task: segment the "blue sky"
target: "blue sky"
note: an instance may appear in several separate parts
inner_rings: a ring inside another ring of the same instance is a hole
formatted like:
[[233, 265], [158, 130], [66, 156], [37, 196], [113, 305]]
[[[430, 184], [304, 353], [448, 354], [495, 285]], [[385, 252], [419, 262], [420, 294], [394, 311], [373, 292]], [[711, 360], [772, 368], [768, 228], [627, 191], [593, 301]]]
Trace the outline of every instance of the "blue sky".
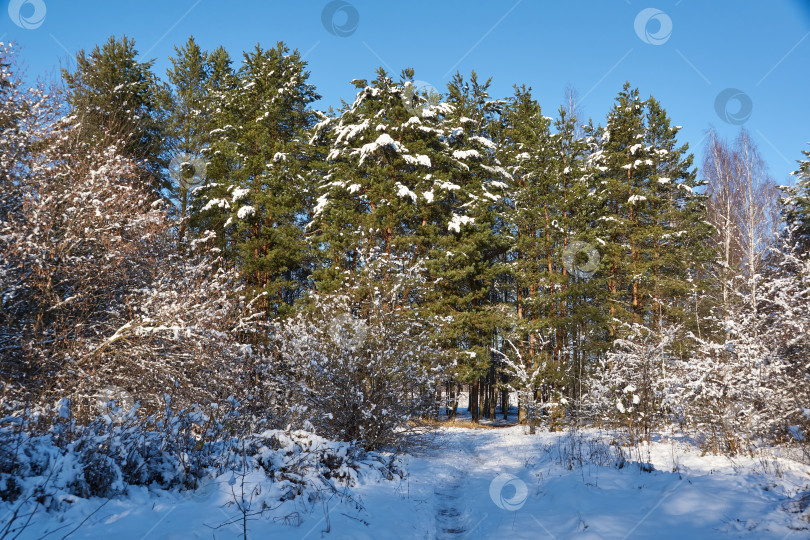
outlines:
[[[741, 124], [753, 134], [776, 182], [787, 183], [810, 139], [810, 0], [732, 1], [662, 0], [539, 1], [413, 0], [406, 2], [346, 0], [334, 5], [324, 0], [274, 1], [234, 1], [194, 0], [118, 2], [107, 0], [2, 0], [5, 8], [0, 14], [0, 41], [16, 41], [21, 47], [29, 78], [58, 76], [60, 66], [70, 65], [76, 51], [105, 41], [110, 34], [133, 37], [144, 58], [156, 58], [156, 72], [163, 77], [174, 45], [180, 45], [192, 34], [205, 49], [225, 45], [236, 61], [258, 42], [268, 47], [280, 40], [305, 54], [313, 82], [323, 97], [319, 109], [353, 98], [352, 78], [373, 78], [375, 68], [381, 65], [397, 76], [403, 67], [414, 67], [417, 78], [441, 90], [456, 70], [493, 78], [492, 96], [506, 97], [515, 83], [530, 85], [547, 115], [553, 116], [569, 84], [577, 88], [585, 117], [601, 123], [625, 80], [662, 102], [676, 125], [682, 125], [681, 140], [689, 142], [699, 164], [705, 131], [713, 125], [722, 136], [735, 137]], [[328, 5], [335, 14], [324, 23], [323, 11]]]

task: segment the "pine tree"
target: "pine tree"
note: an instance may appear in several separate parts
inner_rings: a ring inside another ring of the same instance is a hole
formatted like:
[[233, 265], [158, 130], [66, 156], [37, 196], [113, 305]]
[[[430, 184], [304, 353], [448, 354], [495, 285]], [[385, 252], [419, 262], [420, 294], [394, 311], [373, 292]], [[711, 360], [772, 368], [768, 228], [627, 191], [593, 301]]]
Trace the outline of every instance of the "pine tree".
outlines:
[[315, 274], [316, 286], [321, 290], [336, 290], [344, 281], [344, 273], [357, 271], [359, 252], [378, 250], [413, 262], [429, 254], [441, 229], [446, 229], [449, 218], [442, 202], [449, 190], [434, 171], [441, 169], [442, 135], [438, 119], [447, 106], [427, 104], [422, 96], [413, 93], [413, 70], [404, 70], [401, 83], [395, 83], [381, 68], [371, 85], [363, 80], [353, 81], [360, 91], [351, 105], [345, 104], [337, 118], [323, 120], [316, 136], [328, 150], [312, 224], [313, 242], [321, 250], [322, 264]]
[[[687, 146], [677, 146], [676, 137], [678, 128], [672, 128], [663, 108], [652, 98], [643, 102], [628, 82], [620, 93], [603, 129], [598, 130], [597, 151], [589, 158], [601, 172], [595, 177], [594, 192], [604, 211], [596, 220], [598, 234], [605, 243], [603, 261], [608, 289], [607, 310], [611, 321], [611, 337], [618, 337], [616, 322], [656, 325], [668, 316], [672, 324], [686, 318], [685, 303], [696, 279], [706, 279], [702, 270], [714, 255], [706, 246], [713, 230], [706, 223], [705, 199], [694, 192], [698, 185]], [[668, 307], [661, 299], [663, 295], [669, 299]]]
[[[501, 297], [495, 287], [506, 273], [505, 256], [510, 241], [506, 216], [507, 206], [504, 196], [509, 192], [512, 177], [499, 161], [495, 142], [497, 117], [502, 111], [504, 102], [491, 100], [488, 91], [490, 80], [481, 83], [474, 71], [467, 82], [458, 72], [448, 85], [447, 103], [451, 109], [442, 123], [446, 146], [442, 163], [447, 165], [446, 169], [436, 171], [452, 189], [446, 196], [446, 204], [451, 216], [446, 226], [448, 234], [440, 237], [430, 261], [430, 270], [437, 283], [434, 305], [438, 313], [452, 318], [444, 333], [444, 342], [447, 349], [458, 351], [460, 380], [471, 383], [470, 408], [474, 422], [479, 419], [479, 400], [482, 381], [494, 382], [494, 364], [490, 350], [495, 344], [499, 328], [505, 326], [504, 315], [497, 308]], [[490, 404], [489, 411], [494, 410], [492, 389], [487, 387]]]
[[[598, 132], [598, 149], [591, 158], [601, 172], [596, 178], [595, 195], [604, 210], [597, 220], [597, 229], [600, 237], [605, 241], [603, 261], [608, 291], [607, 306], [611, 320], [631, 321], [641, 322], [641, 312], [643, 308], [643, 297], [640, 288], [647, 264], [641, 255], [641, 243], [647, 234], [638, 209], [647, 201], [647, 179], [653, 163], [648, 149], [643, 143], [645, 138], [643, 105], [636, 90], [626, 83], [608, 116], [606, 126]], [[611, 321], [611, 336], [616, 336], [617, 325]]]
[[[374, 249], [412, 262], [427, 257], [427, 275], [436, 285], [434, 294], [426, 300], [432, 314], [453, 318], [442, 331], [441, 342], [460, 360], [464, 360], [462, 379], [475, 382], [490, 370], [489, 350], [497, 318], [490, 301], [498, 271], [494, 261], [507, 250], [495, 231], [500, 226], [501, 198], [509, 174], [497, 164], [493, 143], [487, 136], [495, 106], [475, 77], [469, 86], [459, 77], [450, 87], [449, 102], [437, 103], [413, 90], [413, 70], [404, 70], [400, 83], [395, 83], [381, 68], [372, 84], [362, 80], [354, 81], [360, 91], [352, 104], [345, 104], [338, 118], [324, 120], [319, 136], [329, 148], [313, 224], [313, 241], [323, 255], [323, 264], [315, 275], [319, 290], [336, 290], [358, 267], [358, 253]], [[409, 296], [404, 291], [402, 301], [407, 306]]]
[[170, 188], [163, 172], [168, 164], [165, 155], [164, 139], [166, 134], [165, 118], [168, 95], [168, 90], [152, 72], [153, 60], [141, 62], [137, 60], [138, 54], [134, 41], [124, 36], [119, 40], [112, 35], [102, 47], [95, 46], [88, 55], [83, 49], [76, 56], [76, 68], [72, 71], [63, 68], [62, 75], [67, 87], [67, 99], [73, 114], [77, 116], [82, 128], [80, 136], [85, 142], [97, 143], [111, 133], [125, 141], [123, 152], [139, 164], [142, 179], [150, 184], [157, 190], [166, 190]]
[[600, 308], [604, 301], [606, 291], [601, 280], [604, 268], [601, 264], [603, 253], [601, 239], [596, 236], [595, 219], [602, 211], [593, 195], [593, 175], [598, 172], [587, 160], [589, 146], [582, 134], [582, 128], [576, 115], [576, 103], [572, 102], [558, 110], [551, 139], [552, 175], [556, 177], [559, 215], [548, 223], [563, 244], [557, 246], [553, 261], [558, 267], [556, 276], [559, 283], [555, 295], [558, 306], [551, 322], [554, 328], [555, 353], [558, 363], [567, 368], [565, 392], [575, 404], [581, 402], [584, 381], [589, 375], [588, 364], [605, 352], [607, 335], [604, 312]]
[[249, 297], [264, 296], [259, 303], [268, 314], [285, 314], [301, 293], [308, 274], [308, 250], [303, 228], [309, 220], [310, 196], [307, 180], [308, 147], [304, 134], [313, 125], [316, 117], [309, 105], [320, 97], [313, 86], [307, 83], [308, 73], [298, 51], [291, 51], [281, 42], [275, 48], [266, 50], [257, 45], [253, 51], [244, 54], [244, 64], [232, 78], [227, 72], [227, 59], [218, 51], [212, 61], [212, 82], [221, 88], [212, 95], [218, 101], [213, 112], [211, 139], [204, 153], [210, 163], [206, 172], [209, 182], [200, 192], [202, 205], [195, 221], [196, 227], [215, 231], [222, 248], [239, 266], [246, 281]]
[[191, 190], [205, 180], [205, 165], [202, 154], [210, 129], [211, 119], [206, 108], [208, 97], [208, 78], [211, 71], [207, 53], [201, 49], [192, 36], [182, 48], [175, 47], [176, 56], [170, 59], [172, 67], [167, 70], [167, 75], [172, 91], [171, 113], [168, 119], [167, 131], [170, 136], [173, 156], [169, 164], [169, 171], [172, 182], [172, 194], [177, 203], [180, 221], [178, 235], [178, 242], [184, 242], [191, 202]]
[[509, 214], [512, 234], [515, 238], [513, 252], [514, 293], [522, 351], [520, 355], [544, 380], [537, 382], [538, 402], [557, 402], [564, 392], [574, 399], [581, 394], [581, 381], [586, 375], [584, 366], [594, 350], [604, 350], [597, 328], [604, 328], [598, 308], [601, 291], [590, 278], [598, 271], [599, 255], [590, 222], [597, 211], [588, 195], [589, 168], [584, 160], [588, 146], [578, 134], [576, 119], [562, 106], [552, 128], [552, 119], [542, 115], [540, 107], [525, 88], [518, 87], [503, 116], [500, 149], [514, 179], [514, 185], [510, 197], [513, 207]]
[[[501, 161], [506, 164], [514, 180], [509, 199], [511, 206], [508, 214], [509, 236], [514, 238], [510, 264], [514, 281], [515, 294], [517, 345], [512, 346], [519, 362], [524, 362], [522, 374], [532, 374], [534, 380], [526, 380], [521, 383], [531, 389], [528, 394], [523, 389], [521, 415], [525, 412], [531, 429], [535, 426], [535, 402], [542, 402], [553, 384], [559, 382], [559, 364], [551, 354], [554, 348], [547, 334], [552, 334], [556, 316], [558, 278], [555, 251], [561, 243], [560, 234], [566, 231], [551, 227], [552, 219], [556, 224], [561, 216], [561, 203], [552, 155], [551, 119], [542, 115], [540, 105], [532, 98], [530, 90], [523, 87], [515, 87], [515, 94], [508, 101], [501, 118], [498, 146]], [[508, 369], [513, 360], [502, 357]], [[510, 376], [516, 370], [513, 365], [509, 372]], [[501, 355], [508, 355], [511, 351], [501, 351]]]
[[783, 203], [783, 214], [792, 242], [796, 243], [801, 251], [806, 252], [810, 249], [810, 151], [805, 150], [801, 152], [809, 159], [799, 161], [799, 169], [791, 174], [797, 178], [796, 187], [781, 187], [787, 196]]
[[716, 253], [710, 241], [714, 231], [707, 219], [707, 198], [702, 189], [707, 183], [698, 179], [693, 167], [693, 155], [688, 153], [688, 143], [679, 146], [676, 137], [681, 126], [672, 126], [670, 119], [658, 101], [651, 97], [647, 101], [647, 135], [645, 142], [652, 150], [653, 171], [650, 180], [647, 219], [652, 226], [652, 237], [644, 246], [652, 258], [649, 267], [650, 275], [644, 293], [650, 300], [650, 324], [656, 328], [663, 324], [678, 324], [693, 332], [700, 333], [699, 318], [705, 316], [708, 306], [694, 305], [694, 296], [710, 292], [713, 287], [708, 268], [715, 259]]

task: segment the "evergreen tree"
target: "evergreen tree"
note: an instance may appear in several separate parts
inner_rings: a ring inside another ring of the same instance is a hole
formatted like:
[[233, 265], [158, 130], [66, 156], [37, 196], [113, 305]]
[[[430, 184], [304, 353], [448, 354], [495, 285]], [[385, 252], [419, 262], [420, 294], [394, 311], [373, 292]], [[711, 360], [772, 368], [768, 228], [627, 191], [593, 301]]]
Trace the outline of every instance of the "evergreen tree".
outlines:
[[[448, 85], [447, 103], [451, 108], [442, 123], [445, 136], [444, 163], [449, 164], [446, 170], [437, 171], [452, 188], [445, 201], [452, 217], [446, 226], [449, 234], [441, 237], [429, 264], [437, 285], [434, 305], [440, 314], [451, 317], [444, 334], [445, 346], [460, 353], [460, 380], [471, 383], [470, 408], [474, 422], [479, 419], [479, 401], [482, 377], [493, 383], [494, 366], [491, 349], [495, 345], [498, 332], [505, 324], [503, 312], [497, 309], [500, 299], [496, 287], [508, 270], [504, 260], [511, 241], [506, 214], [508, 207], [504, 197], [509, 191], [512, 177], [498, 160], [496, 143], [492, 140], [496, 135], [496, 122], [504, 106], [504, 102], [491, 100], [488, 91], [490, 80], [481, 83], [474, 71], [467, 82], [458, 72]], [[492, 388], [487, 388], [483, 402], [489, 397], [490, 411], [494, 410]]]
[[715, 232], [707, 219], [707, 198], [702, 189], [707, 183], [698, 179], [692, 166], [694, 157], [688, 151], [688, 143], [678, 145], [676, 137], [681, 126], [672, 126], [670, 119], [658, 101], [651, 97], [646, 102], [647, 116], [646, 120], [647, 132], [645, 142], [652, 150], [653, 171], [650, 179], [647, 219], [652, 227], [653, 237], [643, 244], [651, 259], [644, 295], [649, 299], [651, 312], [648, 316], [653, 327], [657, 328], [662, 324], [677, 324], [699, 334], [699, 318], [706, 315], [705, 306], [695, 304], [695, 295], [701, 296], [711, 291], [712, 283], [709, 274], [709, 265], [714, 261], [716, 253], [710, 240]]
[[[325, 120], [318, 135], [329, 148], [313, 224], [314, 244], [322, 251], [323, 263], [316, 275], [316, 284], [322, 290], [336, 290], [358, 269], [359, 253], [374, 249], [410, 262], [426, 257], [426, 272], [436, 289], [426, 300], [432, 314], [451, 318], [439, 339], [462, 364], [461, 375], [464, 381], [476, 381], [491, 368], [489, 351], [497, 319], [490, 302], [498, 269], [494, 262], [507, 250], [496, 229], [503, 225], [501, 195], [509, 175], [497, 162], [494, 143], [487, 137], [496, 107], [487, 97], [485, 84], [479, 84], [475, 76], [469, 85], [459, 77], [451, 84], [449, 102], [438, 103], [413, 90], [413, 70], [404, 70], [400, 83], [395, 83], [381, 68], [372, 84], [359, 80], [354, 82], [360, 90], [352, 104], [345, 104], [338, 118]], [[401, 299], [405, 305], [410, 300], [405, 290]]]
[[206, 142], [211, 120], [206, 107], [208, 95], [208, 78], [211, 71], [207, 53], [201, 49], [192, 36], [182, 48], [175, 47], [176, 56], [170, 59], [172, 67], [167, 70], [167, 76], [172, 90], [171, 113], [168, 119], [167, 131], [170, 136], [173, 156], [169, 164], [169, 171], [172, 182], [172, 193], [177, 205], [180, 219], [178, 239], [182, 243], [184, 239], [191, 202], [191, 190], [204, 181], [205, 167], [202, 152]]
[[787, 196], [784, 201], [783, 214], [791, 239], [803, 253], [810, 250], [810, 151], [801, 151], [808, 159], [799, 161], [799, 169], [791, 174], [797, 178], [796, 187], [781, 187]]
[[82, 126], [80, 136], [84, 141], [97, 144], [107, 137], [124, 140], [123, 154], [138, 162], [142, 178], [157, 190], [164, 190], [170, 187], [163, 172], [168, 164], [165, 158], [164, 139], [166, 135], [165, 119], [168, 96], [168, 90], [152, 72], [153, 60], [141, 62], [137, 60], [138, 54], [134, 40], [123, 36], [120, 40], [112, 35], [104, 45], [94, 47], [89, 54], [82, 50], [76, 55], [76, 68], [72, 72], [66, 69], [61, 70], [67, 89], [67, 99], [72, 111]]
[[[599, 255], [589, 223], [597, 209], [592, 206], [588, 193], [589, 169], [584, 161], [588, 145], [578, 135], [576, 120], [567, 109], [561, 107], [551, 133], [552, 119], [542, 115], [541, 108], [524, 87], [518, 87], [510, 100], [503, 116], [500, 149], [514, 179], [511, 197], [513, 208], [508, 215], [514, 240], [512, 268], [515, 282], [515, 301], [521, 345], [520, 357], [543, 379], [535, 382], [538, 394], [535, 398], [540, 402], [558, 401], [564, 391], [573, 398], [579, 396], [584, 364], [590, 351], [601, 344], [597, 330], [601, 322], [599, 314], [600, 291], [590, 278], [597, 269]], [[583, 335], [586, 328], [591, 332], [586, 340]]]
[[381, 68], [371, 85], [363, 80], [353, 81], [360, 91], [351, 105], [345, 104], [338, 117], [321, 122], [316, 136], [328, 149], [311, 230], [322, 257], [322, 265], [315, 274], [317, 288], [323, 290], [336, 290], [344, 282], [345, 272], [357, 271], [360, 252], [377, 250], [413, 262], [428, 255], [441, 231], [446, 229], [449, 218], [443, 201], [449, 190], [443, 181], [437, 179], [443, 145], [439, 117], [445, 113], [446, 105], [422, 104], [423, 96], [413, 94], [412, 70], [404, 70], [402, 83], [395, 83]]
[[[553, 361], [549, 352], [554, 349], [546, 335], [555, 324], [556, 290], [560, 280], [556, 274], [556, 260], [552, 263], [553, 254], [561, 242], [559, 236], [563, 230], [551, 227], [550, 220], [558, 221], [562, 199], [556, 190], [559, 186], [554, 170], [550, 129], [551, 119], [542, 115], [540, 105], [532, 98], [530, 90], [525, 87], [515, 87], [515, 94], [508, 101], [500, 122], [498, 148], [501, 161], [506, 164], [513, 179], [513, 186], [510, 192], [509, 236], [514, 238], [511, 261], [517, 322], [515, 330], [518, 335], [514, 353], [526, 365], [522, 368], [526, 374], [531, 373], [534, 380], [523, 381], [531, 390], [523, 395], [521, 413], [526, 412], [528, 422], [534, 430], [534, 402], [543, 400], [542, 394], [548, 394], [550, 383], [559, 382], [559, 364]], [[503, 358], [508, 368], [513, 360]]]
[[269, 314], [285, 314], [290, 306], [301, 294], [308, 275], [308, 247], [303, 228], [309, 220], [310, 192], [307, 183], [308, 146], [304, 136], [317, 118], [309, 106], [320, 97], [307, 81], [309, 75], [298, 51], [291, 51], [281, 42], [275, 48], [266, 50], [257, 45], [253, 51], [244, 54], [244, 63], [234, 76], [229, 76], [227, 59], [220, 50], [213, 55], [211, 82], [219, 88], [213, 95], [216, 100], [213, 111], [211, 136], [205, 154], [210, 163], [206, 172], [209, 181], [201, 192], [201, 208], [195, 222], [197, 228], [216, 232], [222, 249], [240, 266], [250, 298], [261, 295], [260, 306]]
[[[691, 168], [693, 157], [686, 154], [689, 147], [676, 145], [677, 128], [672, 128], [663, 108], [652, 98], [643, 102], [628, 82], [620, 93], [603, 129], [598, 130], [597, 150], [590, 158], [600, 172], [595, 178], [594, 193], [603, 211], [596, 220], [598, 236], [605, 242], [602, 262], [608, 289], [607, 309], [611, 322], [610, 335], [616, 338], [617, 322], [656, 325], [669, 316], [671, 324], [686, 318], [685, 303], [696, 279], [706, 277], [700, 272], [711, 259], [712, 253], [706, 248], [713, 229], [706, 223], [705, 199], [694, 192], [699, 185]], [[668, 306], [661, 300], [664, 294], [669, 300]]]

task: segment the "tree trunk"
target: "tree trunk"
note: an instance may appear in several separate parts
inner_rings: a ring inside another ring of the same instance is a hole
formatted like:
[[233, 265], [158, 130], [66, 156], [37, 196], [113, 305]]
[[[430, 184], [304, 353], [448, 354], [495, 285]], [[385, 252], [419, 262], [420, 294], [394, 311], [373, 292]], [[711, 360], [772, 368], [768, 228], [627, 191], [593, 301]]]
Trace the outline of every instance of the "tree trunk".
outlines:
[[495, 380], [494, 373], [491, 377], [492, 381], [490, 385], [490, 399], [489, 418], [495, 421], [496, 417], [496, 404], [497, 396], [495, 386]]
[[460, 392], [461, 394], [462, 389], [461, 385], [456, 384], [454, 390], [453, 395], [453, 399], [452, 414], [451, 418], [455, 420], [457, 413], [459, 398]]
[[473, 383], [470, 386], [468, 405], [472, 420], [473, 423], [479, 423], [479, 411], [478, 407], [479, 393], [479, 380], [475, 379]]
[[526, 407], [525, 400], [518, 393], [518, 400], [517, 404], [518, 410], [518, 424], [526, 424]]
[[490, 401], [490, 394], [489, 389], [490, 387], [488, 377], [484, 379], [481, 395], [482, 393], [482, 415], [484, 418], [491, 419], [489, 415]]

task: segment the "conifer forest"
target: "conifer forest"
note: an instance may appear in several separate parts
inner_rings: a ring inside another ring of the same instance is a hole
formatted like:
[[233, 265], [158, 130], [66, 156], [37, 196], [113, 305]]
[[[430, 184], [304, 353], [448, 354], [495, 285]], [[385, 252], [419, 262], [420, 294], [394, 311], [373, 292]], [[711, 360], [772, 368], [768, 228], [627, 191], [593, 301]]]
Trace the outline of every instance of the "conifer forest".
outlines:
[[[810, 526], [810, 146], [779, 149], [801, 155], [790, 184], [770, 171], [758, 133], [740, 125], [731, 137], [709, 127], [698, 147], [690, 144], [654, 88], [619, 83], [609, 107], [584, 114], [579, 91], [561, 81], [558, 102], [541, 102], [531, 86], [517, 81], [508, 93], [495, 92], [493, 78], [465, 63], [434, 88], [419, 81], [419, 66], [353, 73], [340, 83], [351, 90], [337, 104], [325, 106], [301, 43], [262, 40], [242, 52], [177, 36], [164, 71], [130, 35], [119, 34], [76, 52], [50, 80], [26, 74], [26, 48], [0, 40], [0, 538], [804, 538]], [[353, 5], [339, 0], [321, 8], [346, 11], [349, 21], [328, 31], [338, 37], [352, 22]]]

